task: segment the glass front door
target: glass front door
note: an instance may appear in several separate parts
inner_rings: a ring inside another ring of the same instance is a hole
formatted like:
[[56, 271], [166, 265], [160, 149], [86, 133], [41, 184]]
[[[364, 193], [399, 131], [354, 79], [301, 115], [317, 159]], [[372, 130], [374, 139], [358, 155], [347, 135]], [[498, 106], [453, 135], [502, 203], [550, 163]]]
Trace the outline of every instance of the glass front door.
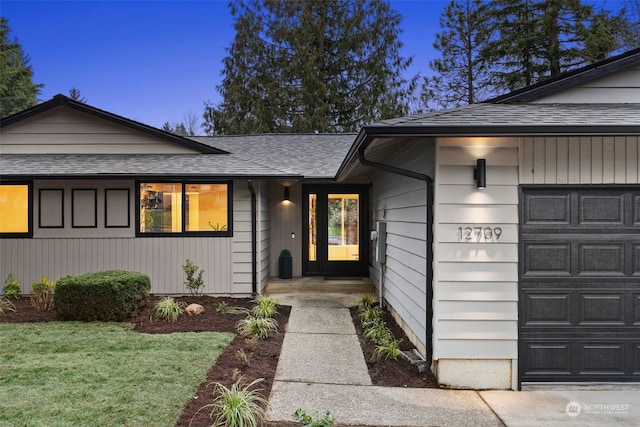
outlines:
[[304, 274], [359, 276], [366, 275], [367, 271], [368, 254], [368, 219], [366, 218], [368, 194], [368, 186], [305, 186], [304, 193], [306, 224], [307, 229], [304, 235]]

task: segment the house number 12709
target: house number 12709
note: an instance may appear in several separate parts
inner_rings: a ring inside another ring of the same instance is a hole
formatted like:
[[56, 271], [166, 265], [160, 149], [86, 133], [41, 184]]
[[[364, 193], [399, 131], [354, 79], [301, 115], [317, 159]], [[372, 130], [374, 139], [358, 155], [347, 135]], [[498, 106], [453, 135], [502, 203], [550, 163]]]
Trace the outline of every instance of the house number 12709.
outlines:
[[494, 241], [498, 241], [501, 236], [503, 231], [501, 227], [458, 227], [458, 237], [460, 241], [473, 242]]

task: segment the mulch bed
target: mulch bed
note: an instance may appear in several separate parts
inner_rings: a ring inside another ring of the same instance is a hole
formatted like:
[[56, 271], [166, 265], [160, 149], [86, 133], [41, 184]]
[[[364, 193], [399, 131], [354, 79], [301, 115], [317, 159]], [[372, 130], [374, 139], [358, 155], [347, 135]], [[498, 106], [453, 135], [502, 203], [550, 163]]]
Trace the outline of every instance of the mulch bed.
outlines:
[[[206, 379], [199, 387], [194, 396], [185, 406], [176, 426], [211, 426], [210, 411], [200, 409], [204, 406], [213, 402], [213, 390], [216, 382], [229, 387], [234, 383], [234, 376], [242, 375], [247, 383], [259, 378], [264, 378], [257, 386], [264, 390], [266, 397], [270, 394], [291, 306], [280, 306], [277, 318], [280, 333], [266, 340], [259, 340], [254, 349], [243, 337], [237, 337], [227, 346], [207, 375]], [[127, 321], [135, 324], [135, 330], [142, 333], [162, 333], [210, 331], [235, 333], [235, 323], [243, 318], [244, 314], [220, 314], [215, 309], [221, 301], [230, 306], [249, 308], [252, 304], [251, 300], [246, 298], [213, 297], [205, 296], [175, 298], [181, 301], [200, 304], [206, 309], [203, 314], [196, 316], [183, 315], [175, 323], [170, 323], [151, 319], [150, 315], [153, 304], [162, 297], [152, 295], [149, 302], [136, 317]], [[373, 385], [400, 387], [437, 387], [434, 376], [429, 372], [421, 373], [406, 360], [393, 361], [389, 360], [371, 361], [370, 357], [374, 349], [373, 345], [362, 337], [362, 328], [359, 321], [354, 320]], [[55, 312], [36, 311], [31, 305], [28, 297], [12, 300], [17, 310], [0, 315], [0, 322], [44, 322], [61, 320]], [[408, 339], [390, 315], [385, 310], [385, 320], [395, 337], [403, 339], [403, 350], [411, 348]], [[269, 423], [268, 427], [285, 427], [300, 426], [292, 420], [292, 422]], [[236, 355], [242, 350], [248, 358], [244, 360]], [[356, 310], [351, 309], [352, 316]]]

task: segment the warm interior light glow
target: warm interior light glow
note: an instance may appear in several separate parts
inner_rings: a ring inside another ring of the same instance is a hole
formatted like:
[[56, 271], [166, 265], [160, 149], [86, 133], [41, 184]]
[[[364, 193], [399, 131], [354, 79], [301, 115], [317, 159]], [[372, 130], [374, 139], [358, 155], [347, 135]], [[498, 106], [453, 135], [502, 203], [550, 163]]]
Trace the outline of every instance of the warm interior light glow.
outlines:
[[29, 233], [29, 200], [28, 185], [0, 185], [0, 186], [0, 232], [5, 233]]

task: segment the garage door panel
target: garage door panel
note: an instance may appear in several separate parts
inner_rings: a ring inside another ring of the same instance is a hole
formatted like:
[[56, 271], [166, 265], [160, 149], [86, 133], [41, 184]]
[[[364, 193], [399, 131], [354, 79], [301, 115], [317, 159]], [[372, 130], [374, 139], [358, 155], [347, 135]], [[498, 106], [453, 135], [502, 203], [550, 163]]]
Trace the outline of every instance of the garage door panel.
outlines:
[[570, 312], [571, 298], [569, 292], [546, 293], [526, 294], [524, 302], [525, 308], [524, 312], [527, 313], [527, 317], [524, 321], [524, 326], [538, 326], [542, 324], [549, 326], [567, 326], [571, 325]]
[[624, 293], [616, 294], [582, 294], [578, 295], [580, 301], [580, 305], [579, 309], [580, 317], [577, 323], [579, 325], [589, 327], [597, 325], [602, 325], [621, 326], [625, 325], [625, 314]]
[[526, 225], [567, 225], [571, 223], [571, 201], [569, 192], [555, 192], [552, 194], [525, 194], [523, 202], [524, 213], [522, 223]]
[[525, 354], [524, 363], [521, 367], [523, 375], [535, 377], [538, 376], [567, 376], [572, 374], [571, 369], [571, 343], [568, 341], [539, 341], [525, 341], [521, 347], [522, 349], [521, 353]]
[[624, 225], [625, 199], [625, 194], [605, 195], [602, 194], [578, 193], [579, 215], [579, 225], [592, 225], [596, 224], [601, 225], [607, 224]]
[[519, 311], [519, 345], [520, 381], [555, 381], [564, 382], [607, 381], [615, 382], [640, 381], [640, 187], [600, 187], [596, 189], [582, 187], [564, 189], [539, 187], [523, 188], [521, 193]]
[[605, 343], [593, 342], [579, 343], [579, 359], [580, 361], [578, 375], [606, 375], [623, 376], [626, 374], [625, 369], [625, 342], [609, 342]]
[[525, 256], [523, 262], [524, 276], [551, 276], [555, 277], [562, 276], [571, 276], [571, 245], [567, 242], [545, 244], [541, 243], [529, 243], [524, 245], [524, 252]]
[[624, 243], [587, 243], [578, 245], [579, 263], [579, 275], [616, 276], [625, 276], [625, 266]]

